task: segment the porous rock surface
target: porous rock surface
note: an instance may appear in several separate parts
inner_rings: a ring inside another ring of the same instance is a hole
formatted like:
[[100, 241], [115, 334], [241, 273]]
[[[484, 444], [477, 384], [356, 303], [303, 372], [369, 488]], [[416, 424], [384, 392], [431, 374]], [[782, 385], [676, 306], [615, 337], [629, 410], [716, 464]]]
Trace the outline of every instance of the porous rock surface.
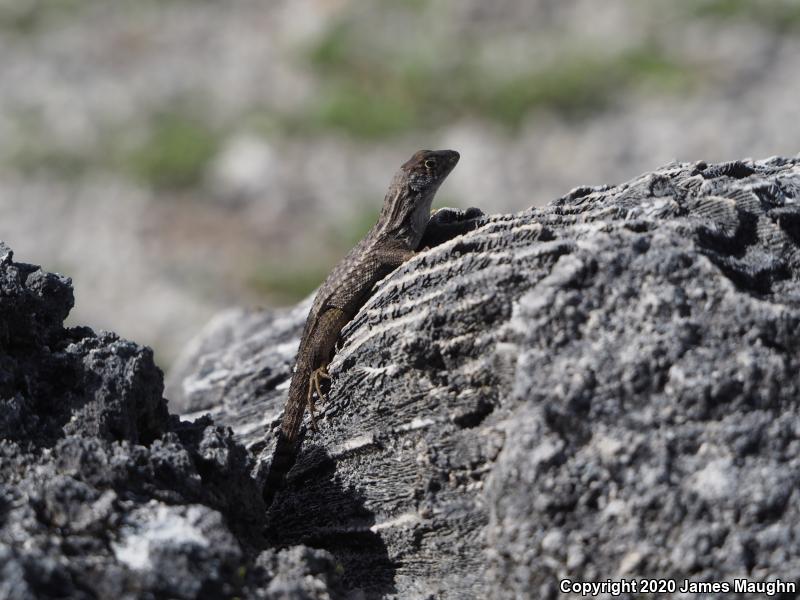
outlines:
[[205, 418], [186, 423], [168, 414], [161, 375], [150, 350], [106, 332], [97, 334], [86, 328], [64, 329], [62, 323], [73, 304], [71, 280], [13, 260], [12, 251], [0, 242], [0, 599], [69, 598], [226, 598], [237, 594], [270, 598], [327, 598], [329, 577], [335, 590], [335, 562], [327, 553], [303, 547], [281, 552], [267, 547], [262, 536], [265, 512], [258, 485], [250, 473], [255, 464], [249, 453], [233, 439], [231, 432]]
[[15, 261], [5, 246], [0, 255], [0, 599], [41, 597], [522, 598], [556, 598], [560, 578], [587, 581], [650, 576], [714, 580], [793, 580], [800, 567], [798, 502], [800, 411], [800, 158], [720, 164], [673, 164], [616, 187], [579, 188], [541, 209], [475, 219], [470, 233], [433, 246], [386, 277], [342, 335], [326, 404], [320, 405], [319, 432], [307, 432], [301, 456], [269, 511], [259, 501], [258, 482], [269, 459], [308, 302], [286, 312], [234, 310], [219, 316], [189, 348], [172, 375], [166, 395], [188, 422], [169, 415], [150, 351], [110, 334], [61, 327], [72, 300], [69, 281]]
[[[800, 513], [796, 490], [800, 479], [800, 159], [774, 158], [716, 164], [671, 164], [621, 185], [579, 188], [543, 208], [479, 219], [474, 231], [421, 253], [378, 284], [370, 300], [343, 332], [334, 362], [328, 402], [320, 407], [319, 432], [307, 432], [301, 456], [267, 516], [270, 544], [302, 544], [330, 551], [342, 565], [344, 586], [376, 597], [423, 598], [556, 598], [560, 580], [590, 581], [651, 576], [712, 582], [747, 576], [752, 580], [792, 579], [800, 569]], [[210, 411], [216, 422], [233, 427], [236, 438], [266, 461], [270, 454], [308, 301], [290, 312], [276, 313], [236, 310], [220, 316], [188, 351], [171, 378], [170, 397], [186, 411]]]

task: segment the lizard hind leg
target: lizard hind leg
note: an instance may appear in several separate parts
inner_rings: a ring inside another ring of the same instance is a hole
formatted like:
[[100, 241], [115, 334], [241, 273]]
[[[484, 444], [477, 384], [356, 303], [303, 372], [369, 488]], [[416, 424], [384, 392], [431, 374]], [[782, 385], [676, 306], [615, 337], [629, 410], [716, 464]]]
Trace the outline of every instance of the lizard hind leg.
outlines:
[[309, 378], [307, 395], [306, 402], [309, 414], [311, 421], [312, 430], [316, 432], [318, 431], [318, 428], [314, 414], [315, 406], [313, 397], [316, 378], [313, 373]]
[[314, 385], [315, 390], [319, 399], [324, 402], [326, 400], [325, 396], [322, 391], [320, 381], [321, 379], [325, 379], [330, 380], [331, 378], [327, 371], [327, 364], [323, 364], [313, 372], [311, 377]]
[[314, 370], [309, 378], [308, 389], [306, 401], [311, 420], [312, 428], [316, 433], [318, 429], [314, 413], [316, 409], [314, 401], [314, 391], [321, 401], [325, 401], [325, 397], [321, 389], [320, 379], [330, 379], [330, 376], [327, 372], [327, 363]]

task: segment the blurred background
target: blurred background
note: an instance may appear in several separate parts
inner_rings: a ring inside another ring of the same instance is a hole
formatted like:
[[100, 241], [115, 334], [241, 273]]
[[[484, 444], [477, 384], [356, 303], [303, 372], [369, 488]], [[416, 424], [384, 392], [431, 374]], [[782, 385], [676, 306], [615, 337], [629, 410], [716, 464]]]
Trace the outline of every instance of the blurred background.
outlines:
[[275, 306], [295, 302], [317, 286], [330, 268], [374, 222], [393, 171], [418, 148], [454, 148], [463, 159], [438, 196], [437, 206], [479, 206], [487, 212], [514, 211], [545, 203], [579, 185], [617, 183], [668, 162], [796, 155], [800, 149], [800, 1], [793, 0], [195, 0], [0, 0], [0, 235], [22, 259], [74, 277], [76, 305], [69, 322], [110, 329], [155, 348], [158, 364], [167, 369], [182, 346], [219, 309], [233, 304]]

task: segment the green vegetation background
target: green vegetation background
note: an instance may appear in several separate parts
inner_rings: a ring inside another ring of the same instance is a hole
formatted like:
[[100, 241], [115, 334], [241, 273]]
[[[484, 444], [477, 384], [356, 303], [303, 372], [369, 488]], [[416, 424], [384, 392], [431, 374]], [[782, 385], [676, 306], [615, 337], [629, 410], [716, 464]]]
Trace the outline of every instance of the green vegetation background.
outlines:
[[[703, 61], [690, 58], [665, 44], [658, 32], [665, 21], [675, 28], [696, 19], [755, 21], [781, 35], [800, 31], [800, 2], [785, 0], [694, 0], [642, 2], [637, 9], [653, 16], [639, 42], [619, 48], [596, 47], [573, 40], [547, 61], [510, 60], [506, 63], [491, 54], [486, 36], [454, 31], [435, 31], [437, 5], [429, 0], [381, 1], [371, 4], [358, 3], [328, 24], [310, 45], [296, 49], [296, 61], [312, 73], [320, 88], [310, 101], [286, 110], [252, 105], [235, 123], [209, 117], [213, 110], [198, 97], [174, 98], [166, 106], [152, 107], [145, 124], [131, 129], [127, 123], [100, 123], [97, 144], [82, 149], [51, 145], [35, 113], [18, 115], [26, 133], [16, 143], [6, 162], [23, 173], [49, 171], [70, 179], [94, 170], [113, 170], [180, 201], [206, 194], [206, 171], [230, 132], [245, 128], [265, 137], [334, 134], [366, 142], [404, 136], [462, 119], [477, 119], [492, 124], [513, 136], [526, 120], [550, 113], [578, 121], [614, 107], [619, 98], [631, 94], [688, 94], [709, 75]], [[322, 237], [316, 252], [293, 262], [282, 257], [254, 265], [248, 280], [253, 291], [270, 302], [291, 303], [306, 295], [319, 283], [332, 264], [371, 226], [378, 209], [343, 225], [334, 223]], [[0, 27], [5, 35], [26, 36], [57, 19], [66, 19], [82, 4], [77, 0], [0, 5]], [[403, 24], [401, 39], [390, 33], [397, 23]]]

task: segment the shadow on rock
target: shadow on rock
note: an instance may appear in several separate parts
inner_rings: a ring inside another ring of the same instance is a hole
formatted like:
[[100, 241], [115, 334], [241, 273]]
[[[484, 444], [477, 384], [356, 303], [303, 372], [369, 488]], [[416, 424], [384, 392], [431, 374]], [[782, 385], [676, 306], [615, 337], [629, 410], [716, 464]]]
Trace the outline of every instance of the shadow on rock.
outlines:
[[268, 514], [267, 536], [271, 546], [284, 546], [300, 544], [329, 551], [343, 568], [342, 581], [344, 588], [350, 590], [361, 589], [370, 597], [379, 597], [397, 592], [395, 585], [396, 564], [390, 559], [384, 539], [370, 528], [375, 524], [375, 515], [365, 507], [365, 497], [355, 489], [344, 489], [335, 476], [335, 462], [322, 447], [309, 445], [303, 451], [297, 463], [288, 476], [286, 486], [277, 496]]

